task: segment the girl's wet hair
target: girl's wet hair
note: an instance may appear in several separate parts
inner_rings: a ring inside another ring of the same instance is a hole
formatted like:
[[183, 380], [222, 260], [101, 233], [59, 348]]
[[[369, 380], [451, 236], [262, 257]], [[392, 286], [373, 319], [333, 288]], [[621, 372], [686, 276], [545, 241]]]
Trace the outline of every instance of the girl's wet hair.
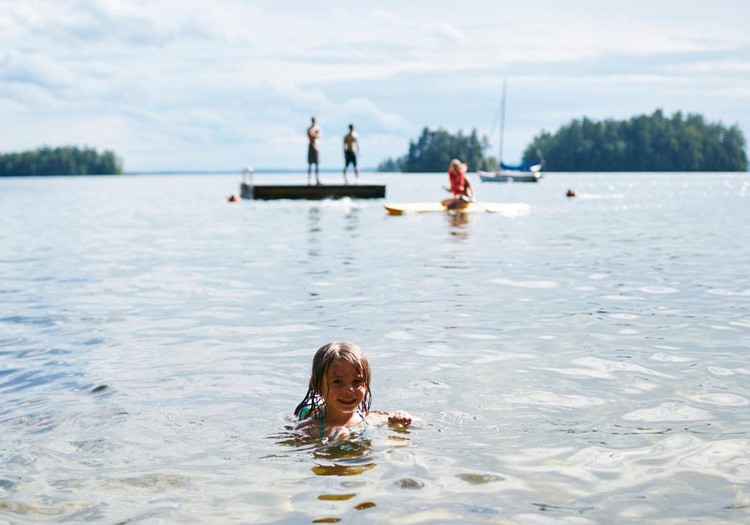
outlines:
[[318, 349], [313, 359], [311, 376], [307, 393], [304, 399], [296, 408], [294, 413], [300, 420], [310, 417], [325, 418], [325, 402], [321, 394], [328, 370], [333, 362], [337, 360], [344, 360], [353, 366], [362, 377], [367, 389], [365, 396], [359, 408], [363, 413], [368, 413], [371, 405], [370, 381], [371, 377], [369, 362], [361, 349], [354, 343], [338, 341], [326, 344]]

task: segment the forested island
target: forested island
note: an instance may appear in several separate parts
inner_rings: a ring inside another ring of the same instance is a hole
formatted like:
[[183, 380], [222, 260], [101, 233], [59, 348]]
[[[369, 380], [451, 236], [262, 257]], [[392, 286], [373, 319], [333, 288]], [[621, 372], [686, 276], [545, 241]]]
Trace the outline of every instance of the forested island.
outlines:
[[[575, 119], [554, 133], [543, 131], [523, 150], [522, 162], [543, 162], [544, 171], [585, 171], [596, 172], [643, 171], [748, 171], [748, 163], [745, 137], [737, 125], [727, 127], [720, 123], [710, 123], [701, 115], [676, 113], [668, 117], [659, 109], [652, 114], [636, 116], [626, 120], [612, 120], [594, 121], [588, 118]], [[470, 171], [497, 169], [498, 158], [485, 154], [490, 145], [486, 137], [480, 137], [475, 128], [468, 134], [452, 134], [443, 129], [431, 130], [425, 127], [416, 141], [410, 141], [407, 153], [403, 157], [382, 161], [377, 169], [382, 172], [445, 172], [452, 158], [457, 158], [468, 164]], [[111, 151], [106, 150], [100, 153], [96, 149], [67, 146], [54, 148], [46, 147], [31, 151], [0, 154], [0, 176], [91, 175], [123, 174], [122, 161]]]
[[47, 147], [36, 150], [14, 153], [0, 154], [0, 176], [35, 176], [58, 175], [99, 175], [122, 174], [123, 170], [121, 161], [113, 152], [106, 150], [101, 153], [92, 148], [62, 147], [52, 148]]
[[[432, 131], [425, 127], [417, 142], [410, 142], [408, 153], [399, 159], [389, 159], [381, 163], [378, 167], [378, 171], [395, 172], [434, 172], [447, 171], [451, 159], [457, 158], [468, 164], [470, 170], [475, 170], [480, 168], [488, 162], [483, 153], [489, 146], [486, 137], [479, 138], [475, 129], [468, 135], [464, 135], [460, 130], [455, 136], [442, 129]], [[496, 163], [496, 159], [490, 159]]]
[[[649, 115], [641, 115], [622, 121], [611, 120], [597, 121], [584, 118], [563, 126], [554, 134], [543, 131], [524, 149], [522, 162], [543, 161], [545, 171], [581, 171], [604, 172], [631, 171], [747, 171], [748, 167], [745, 138], [738, 126], [726, 127], [719, 123], [708, 123], [702, 115], [677, 113], [667, 118], [660, 109]], [[434, 131], [424, 128], [418, 140], [410, 143], [408, 153], [397, 159], [389, 159], [378, 165], [378, 171], [427, 172], [446, 171], [451, 158], [458, 158], [469, 164], [469, 170], [496, 168], [496, 157], [483, 155], [489, 144], [485, 137], [479, 138], [475, 129], [468, 135], [459, 134], [453, 135], [442, 129]]]

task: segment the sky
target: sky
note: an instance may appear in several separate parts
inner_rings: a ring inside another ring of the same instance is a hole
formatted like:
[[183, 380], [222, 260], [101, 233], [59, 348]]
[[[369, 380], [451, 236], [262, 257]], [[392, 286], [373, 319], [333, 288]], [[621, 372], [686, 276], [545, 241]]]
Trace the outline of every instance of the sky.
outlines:
[[360, 135], [362, 167], [374, 167], [384, 159], [402, 157], [424, 128], [487, 135], [494, 156], [499, 148], [498, 114], [504, 81], [508, 83], [502, 159], [511, 163], [520, 161], [524, 148], [544, 130], [553, 133], [574, 119], [625, 119], [662, 109], [668, 116], [678, 111], [702, 114], [708, 121], [737, 126], [750, 138], [750, 5], [748, 0], [449, 0], [305, 1], [293, 0], [0, 0], [0, 154], [63, 145], [115, 151], [128, 172], [178, 170], [306, 169], [307, 128], [314, 115], [322, 129], [321, 170], [343, 169], [342, 138], [351, 122]]

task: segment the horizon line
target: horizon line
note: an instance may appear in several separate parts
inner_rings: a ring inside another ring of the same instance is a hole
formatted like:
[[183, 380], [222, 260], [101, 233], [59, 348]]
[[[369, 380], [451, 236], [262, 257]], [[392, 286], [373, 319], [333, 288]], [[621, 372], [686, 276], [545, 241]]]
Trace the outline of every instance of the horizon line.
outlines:
[[[124, 170], [121, 174], [128, 175], [142, 175], [165, 174], [243, 174], [248, 168], [235, 169], [229, 168], [227, 169], [214, 169], [192, 170], [171, 169], [159, 170]], [[252, 168], [253, 174], [264, 173], [300, 173], [307, 174], [307, 169], [291, 168]], [[342, 173], [344, 169], [319, 169], [318, 173]], [[359, 173], [366, 172], [378, 172], [377, 168], [361, 168]]]

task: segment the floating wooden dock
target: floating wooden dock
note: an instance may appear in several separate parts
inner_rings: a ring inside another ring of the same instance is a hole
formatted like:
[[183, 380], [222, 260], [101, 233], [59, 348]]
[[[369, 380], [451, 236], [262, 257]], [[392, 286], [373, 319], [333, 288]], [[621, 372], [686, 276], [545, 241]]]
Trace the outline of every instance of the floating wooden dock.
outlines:
[[349, 198], [358, 199], [376, 199], [385, 197], [385, 185], [361, 184], [346, 184], [342, 185], [334, 184], [306, 185], [260, 185], [242, 182], [240, 186], [240, 196], [244, 199], [268, 200], [277, 199], [302, 199], [313, 200]]

